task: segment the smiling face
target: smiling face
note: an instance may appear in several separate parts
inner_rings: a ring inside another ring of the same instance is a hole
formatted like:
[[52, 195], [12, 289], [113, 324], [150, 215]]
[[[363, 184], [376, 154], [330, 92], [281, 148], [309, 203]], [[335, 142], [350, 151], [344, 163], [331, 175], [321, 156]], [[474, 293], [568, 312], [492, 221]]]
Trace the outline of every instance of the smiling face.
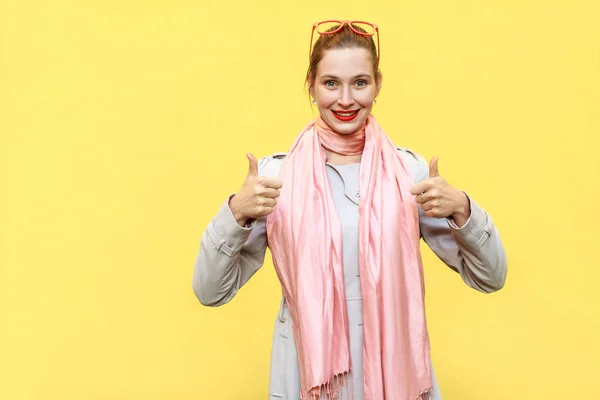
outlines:
[[311, 96], [315, 99], [321, 118], [336, 132], [340, 134], [351, 134], [357, 131], [370, 115], [374, 100], [381, 88], [381, 73], [375, 78], [374, 73], [373, 59], [370, 53], [365, 48], [341, 48], [327, 50], [318, 64], [313, 82], [309, 82]]

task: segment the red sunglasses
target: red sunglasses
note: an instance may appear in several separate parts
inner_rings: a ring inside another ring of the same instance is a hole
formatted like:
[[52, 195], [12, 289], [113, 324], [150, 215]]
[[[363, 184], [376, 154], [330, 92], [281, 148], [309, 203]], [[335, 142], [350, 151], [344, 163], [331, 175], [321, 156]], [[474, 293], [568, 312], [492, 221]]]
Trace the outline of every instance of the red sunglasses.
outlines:
[[[315, 29], [319, 35], [327, 35], [334, 34], [342, 30], [345, 24], [355, 33], [362, 36], [371, 37], [377, 34], [377, 64], [378, 66], [380, 57], [379, 34], [378, 26], [369, 22], [359, 21], [326, 20], [320, 22], [314, 23], [312, 27], [309, 54], [309, 63], [312, 52], [312, 46]], [[355, 28], [361, 28], [366, 32], [362, 32]], [[334, 26], [339, 25], [334, 29], [330, 29]]]

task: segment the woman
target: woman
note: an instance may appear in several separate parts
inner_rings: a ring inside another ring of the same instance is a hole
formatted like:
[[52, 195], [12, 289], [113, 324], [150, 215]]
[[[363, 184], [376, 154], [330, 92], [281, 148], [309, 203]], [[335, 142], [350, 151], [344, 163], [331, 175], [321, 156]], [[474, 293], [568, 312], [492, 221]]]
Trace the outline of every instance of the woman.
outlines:
[[320, 35], [311, 53], [307, 81], [309, 92], [319, 111], [319, 117], [302, 131], [287, 154], [275, 154], [257, 161], [250, 153], [248, 177], [239, 191], [225, 202], [204, 233], [194, 272], [194, 291], [203, 305], [218, 306], [227, 303], [263, 264], [266, 248], [270, 248], [283, 293], [274, 333], [270, 381], [270, 399], [324, 399], [334, 398], [407, 400], [441, 398], [432, 368], [424, 306], [424, 285], [419, 242], [421, 237], [450, 268], [456, 270], [467, 285], [485, 293], [502, 288], [507, 268], [504, 248], [488, 214], [464, 193], [448, 184], [437, 172], [437, 157], [429, 163], [411, 150], [395, 147], [370, 113], [382, 85], [378, 50], [372, 37], [379, 32], [375, 25], [363, 22], [327, 21], [312, 26]]

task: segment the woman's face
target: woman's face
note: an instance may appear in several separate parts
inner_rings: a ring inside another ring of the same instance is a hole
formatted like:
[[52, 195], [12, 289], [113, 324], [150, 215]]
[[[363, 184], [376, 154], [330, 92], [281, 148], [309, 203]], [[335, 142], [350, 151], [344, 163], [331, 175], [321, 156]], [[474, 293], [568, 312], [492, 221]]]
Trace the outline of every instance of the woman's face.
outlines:
[[327, 50], [318, 65], [315, 76], [315, 81], [309, 83], [311, 87], [310, 94], [316, 101], [321, 118], [336, 132], [340, 134], [351, 134], [357, 131], [367, 118], [371, 112], [374, 100], [381, 88], [381, 74], [376, 78], [373, 74], [373, 62], [368, 50], [361, 48]]

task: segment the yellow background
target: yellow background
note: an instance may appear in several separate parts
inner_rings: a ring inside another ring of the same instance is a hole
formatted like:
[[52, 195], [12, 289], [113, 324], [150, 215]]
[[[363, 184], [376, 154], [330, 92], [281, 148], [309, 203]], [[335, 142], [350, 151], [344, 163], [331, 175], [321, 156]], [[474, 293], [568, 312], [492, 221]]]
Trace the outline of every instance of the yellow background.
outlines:
[[1, 0], [0, 5], [0, 400], [266, 399], [270, 343], [280, 292], [270, 260], [229, 305], [214, 310], [200, 306], [191, 289], [192, 267], [203, 230], [224, 199], [240, 186], [247, 170], [246, 150], [260, 156], [287, 149], [302, 127], [315, 115], [303, 86], [311, 22], [332, 18], [356, 18], [380, 24], [384, 88], [373, 113], [393, 140], [428, 157], [439, 154], [441, 175], [467, 192], [491, 213], [507, 249], [510, 269], [505, 289], [488, 297], [467, 288], [456, 275], [425, 250], [428, 315], [434, 361], [444, 400], [600, 398], [599, 238], [600, 5], [596, 0], [384, 1], [193, 1], [173, 0], [35, 1]]

